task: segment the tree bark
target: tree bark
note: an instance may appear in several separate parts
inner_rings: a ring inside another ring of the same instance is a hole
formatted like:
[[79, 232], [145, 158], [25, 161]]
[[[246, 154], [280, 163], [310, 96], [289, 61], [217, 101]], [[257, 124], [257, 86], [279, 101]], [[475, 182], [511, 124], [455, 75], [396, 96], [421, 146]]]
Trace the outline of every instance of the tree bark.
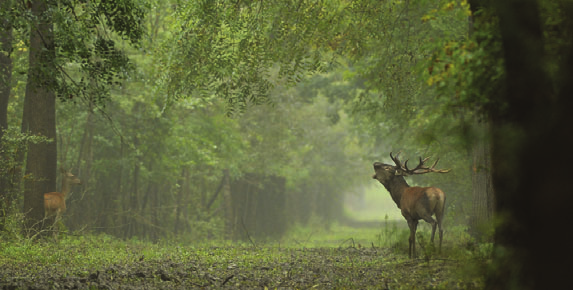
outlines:
[[[0, 11], [2, 11], [3, 17], [0, 21], [0, 157], [3, 160], [7, 160], [4, 156], [4, 152], [1, 141], [4, 135], [4, 130], [8, 129], [7, 118], [7, 111], [11, 87], [12, 63], [11, 57], [12, 47], [12, 25], [10, 19], [6, 14], [11, 10], [12, 2], [11, 0], [4, 0], [0, 5]], [[10, 201], [9, 189], [11, 188], [7, 170], [9, 168], [0, 168], [0, 231], [4, 230], [4, 221], [11, 202]]]
[[[3, 19], [0, 20], [0, 138], [1, 140], [5, 129], [7, 129], [7, 110], [11, 86], [12, 64], [11, 56], [12, 48], [12, 24], [8, 15], [3, 15]], [[0, 11], [7, 14], [11, 10], [12, 2], [11, 0], [4, 0], [0, 5]]]
[[[497, 271], [492, 271], [486, 282], [488, 289], [557, 289], [570, 283], [568, 268], [562, 265], [572, 257], [570, 242], [567, 237], [565, 222], [569, 220], [573, 198], [570, 192], [570, 174], [569, 165], [573, 163], [573, 140], [570, 135], [573, 120], [570, 116], [573, 105], [573, 47], [570, 42], [564, 42], [568, 53], [558, 65], [560, 69], [557, 79], [550, 80], [551, 74], [546, 72], [546, 57], [540, 12], [536, 1], [530, 0], [495, 1], [495, 7], [499, 16], [504, 53], [507, 90], [503, 96], [507, 105], [505, 110], [494, 110], [492, 160], [494, 185], [496, 192], [496, 213], [502, 224], [496, 229], [494, 259]], [[573, 5], [569, 4], [564, 15], [573, 14]], [[573, 26], [570, 20], [563, 29], [573, 32]]]
[[[474, 120], [474, 129], [476, 139], [471, 149], [472, 157], [473, 161], [472, 166], [472, 211], [470, 221], [470, 234], [479, 241], [492, 238], [490, 231], [493, 230], [493, 223], [495, 203], [495, 194], [492, 177], [491, 158], [491, 142], [492, 122], [490, 117], [483, 113], [476, 113]], [[479, 13], [478, 10], [482, 9], [487, 0], [470, 0], [470, 6], [472, 14], [468, 19], [469, 28], [468, 29], [470, 38], [474, 32], [475, 17], [482, 17], [476, 21], [487, 22], [491, 22], [490, 15], [484, 15], [484, 13]], [[497, 96], [486, 96], [493, 99]], [[476, 106], [476, 111], [481, 111]]]
[[24, 192], [24, 209], [27, 229], [32, 230], [27, 233], [33, 235], [43, 229], [42, 221], [44, 217], [43, 198], [44, 193], [56, 191], [57, 165], [57, 151], [55, 118], [56, 113], [55, 108], [56, 100], [54, 91], [56, 87], [55, 52], [53, 30], [53, 26], [46, 1], [37, 0], [31, 2], [31, 11], [35, 19], [32, 24], [30, 34], [29, 68], [22, 122], [22, 132], [49, 138], [51, 142], [42, 142], [34, 144], [29, 144], [26, 161], [26, 176]]
[[475, 125], [477, 135], [477, 139], [472, 148], [472, 157], [473, 161], [472, 168], [472, 214], [470, 222], [470, 232], [477, 240], [492, 239], [490, 232], [493, 228], [493, 217], [495, 201], [494, 190], [492, 181], [491, 162], [491, 144], [488, 137], [490, 133], [490, 122], [486, 120], [476, 120]]

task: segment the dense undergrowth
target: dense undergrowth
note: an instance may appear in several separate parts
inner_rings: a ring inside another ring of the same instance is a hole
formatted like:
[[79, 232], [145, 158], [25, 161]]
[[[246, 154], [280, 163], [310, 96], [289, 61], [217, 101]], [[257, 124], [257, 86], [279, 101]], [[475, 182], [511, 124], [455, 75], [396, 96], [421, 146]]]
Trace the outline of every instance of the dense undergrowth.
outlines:
[[488, 244], [473, 244], [462, 228], [453, 228], [446, 233], [443, 250], [440, 254], [428, 244], [429, 230], [422, 228], [419, 232], [418, 258], [412, 260], [407, 258], [407, 240], [408, 230], [399, 222], [387, 221], [382, 223], [380, 229], [357, 228], [335, 225], [328, 229], [296, 228], [280, 241], [250, 241], [243, 243], [224, 241], [210, 241], [189, 243], [168, 241], [153, 243], [134, 240], [125, 241], [105, 235], [88, 234], [63, 236], [56, 242], [51, 239], [28, 240], [11, 237], [0, 244], [0, 289], [144, 289], [233, 288], [302, 288], [411, 289], [478, 289], [483, 287], [483, 278], [491, 250]]

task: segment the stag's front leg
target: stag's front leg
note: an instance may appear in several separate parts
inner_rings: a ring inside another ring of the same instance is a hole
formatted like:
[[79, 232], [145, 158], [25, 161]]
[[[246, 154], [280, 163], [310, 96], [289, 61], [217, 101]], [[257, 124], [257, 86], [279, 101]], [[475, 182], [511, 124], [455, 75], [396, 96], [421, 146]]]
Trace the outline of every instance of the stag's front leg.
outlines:
[[415, 243], [415, 238], [418, 222], [419, 221], [413, 220], [408, 220], [408, 225], [410, 229], [409, 246], [409, 258], [415, 258], [416, 256]]

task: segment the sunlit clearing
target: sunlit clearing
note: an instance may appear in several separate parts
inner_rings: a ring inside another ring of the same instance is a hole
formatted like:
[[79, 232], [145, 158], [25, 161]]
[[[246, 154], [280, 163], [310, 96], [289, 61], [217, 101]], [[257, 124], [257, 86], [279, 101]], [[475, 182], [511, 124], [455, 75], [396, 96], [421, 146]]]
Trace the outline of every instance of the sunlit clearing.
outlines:
[[372, 184], [357, 189], [353, 192], [348, 193], [345, 197], [345, 203], [344, 205], [345, 211], [349, 218], [359, 221], [381, 221], [386, 219], [391, 220], [403, 220], [400, 211], [385, 188], [378, 184]]

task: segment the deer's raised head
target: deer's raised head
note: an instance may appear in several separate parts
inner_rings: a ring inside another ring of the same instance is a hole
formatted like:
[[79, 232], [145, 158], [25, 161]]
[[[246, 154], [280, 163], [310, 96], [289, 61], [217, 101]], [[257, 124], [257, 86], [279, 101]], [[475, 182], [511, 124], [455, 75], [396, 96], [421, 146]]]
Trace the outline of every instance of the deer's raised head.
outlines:
[[394, 166], [379, 162], [375, 162], [373, 165], [374, 167], [375, 173], [372, 177], [373, 179], [377, 179], [379, 181], [384, 184], [396, 176], [397, 176], [397, 171], [395, 167]]
[[412, 169], [408, 168], [408, 159], [403, 163], [399, 160], [400, 151], [394, 157], [391, 151], [390, 157], [396, 165], [383, 164], [385, 163], [377, 162], [373, 163], [375, 174], [371, 177], [378, 180], [382, 183], [386, 182], [397, 176], [406, 176], [418, 174], [423, 174], [432, 172], [439, 173], [446, 173], [450, 171], [450, 169], [435, 169], [436, 164], [437, 165], [439, 158], [429, 167], [424, 164], [431, 158], [429, 157], [419, 159], [419, 163], [416, 167]]

